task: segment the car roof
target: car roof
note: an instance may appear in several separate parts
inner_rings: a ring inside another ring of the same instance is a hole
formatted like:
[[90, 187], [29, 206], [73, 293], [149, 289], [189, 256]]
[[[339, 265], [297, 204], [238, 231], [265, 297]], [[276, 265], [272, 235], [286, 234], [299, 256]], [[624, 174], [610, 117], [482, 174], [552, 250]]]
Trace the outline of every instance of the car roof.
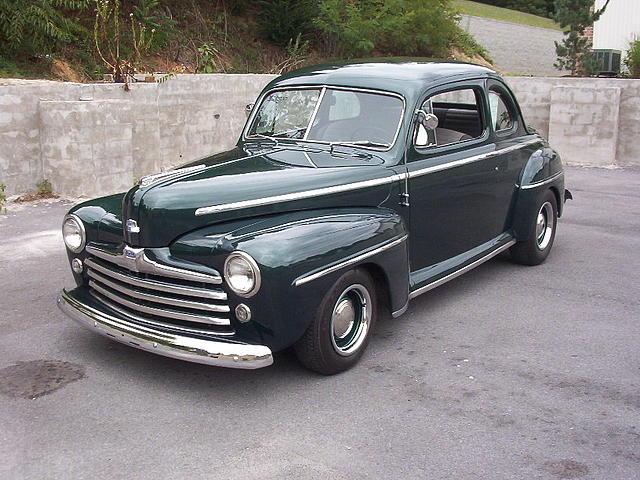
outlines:
[[393, 92], [401, 94], [407, 98], [411, 99], [421, 94], [425, 88], [430, 86], [468, 78], [489, 77], [499, 77], [494, 71], [486, 67], [468, 63], [435, 61], [424, 59], [390, 58], [380, 58], [326, 64], [302, 68], [285, 74], [277, 78], [268, 85], [268, 89], [276, 87], [308, 85], [323, 85], [366, 88]]

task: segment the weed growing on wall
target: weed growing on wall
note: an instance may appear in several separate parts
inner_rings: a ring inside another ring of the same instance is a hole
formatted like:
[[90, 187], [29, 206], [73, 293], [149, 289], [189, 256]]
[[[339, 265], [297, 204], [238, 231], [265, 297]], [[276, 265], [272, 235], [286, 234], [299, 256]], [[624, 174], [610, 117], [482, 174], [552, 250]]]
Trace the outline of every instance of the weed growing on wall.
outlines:
[[6, 202], [6, 196], [4, 192], [5, 192], [6, 186], [4, 183], [0, 183], [0, 213], [6, 213], [6, 206], [5, 208]]
[[94, 26], [94, 42], [97, 54], [113, 75], [114, 83], [124, 83], [124, 89], [129, 91], [129, 82], [142, 58], [151, 48], [155, 32], [155, 27], [149, 31], [145, 25], [139, 21], [132, 12], [129, 16], [129, 32], [124, 28], [127, 23], [122, 17], [121, 4], [120, 0], [96, 0], [96, 14]]
[[52, 185], [50, 181], [45, 178], [36, 183], [37, 192], [37, 196], [38, 195], [43, 197], [52, 195]]

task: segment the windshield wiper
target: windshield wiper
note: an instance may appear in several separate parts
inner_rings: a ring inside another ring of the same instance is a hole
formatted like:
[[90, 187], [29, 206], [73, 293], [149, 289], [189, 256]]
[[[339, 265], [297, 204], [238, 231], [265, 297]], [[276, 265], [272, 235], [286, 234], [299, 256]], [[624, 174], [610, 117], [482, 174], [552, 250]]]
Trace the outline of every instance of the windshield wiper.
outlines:
[[359, 146], [379, 148], [388, 148], [390, 145], [386, 143], [382, 143], [365, 140], [358, 140], [356, 141], [349, 141], [329, 142], [332, 149], [334, 145], [337, 146]]
[[307, 128], [308, 127], [298, 127], [300, 128], [296, 128], [279, 132], [270, 134], [273, 137], [295, 139], [296, 139], [295, 135], [306, 132]]
[[277, 145], [278, 143], [278, 139], [274, 138], [275, 137], [264, 135], [259, 133], [255, 133], [246, 137], [250, 139], [252, 138], [256, 138], [265, 139], [270, 141]]

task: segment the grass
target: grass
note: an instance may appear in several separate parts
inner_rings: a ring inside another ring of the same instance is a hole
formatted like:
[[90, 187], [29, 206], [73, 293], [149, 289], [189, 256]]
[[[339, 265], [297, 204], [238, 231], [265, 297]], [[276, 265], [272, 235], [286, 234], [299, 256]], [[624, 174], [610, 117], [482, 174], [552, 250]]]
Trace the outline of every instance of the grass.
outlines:
[[509, 9], [484, 4], [468, 0], [453, 0], [453, 5], [463, 14], [493, 19], [519, 24], [557, 30], [562, 30], [560, 26], [556, 22], [551, 19]]

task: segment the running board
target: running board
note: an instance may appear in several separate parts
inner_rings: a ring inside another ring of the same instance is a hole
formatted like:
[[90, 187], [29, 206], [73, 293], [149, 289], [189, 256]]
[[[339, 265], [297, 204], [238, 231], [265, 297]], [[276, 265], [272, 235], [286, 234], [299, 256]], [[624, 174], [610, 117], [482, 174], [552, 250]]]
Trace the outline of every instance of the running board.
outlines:
[[[445, 283], [456, 278], [465, 273], [475, 268], [496, 256], [509, 248], [515, 244], [516, 240], [512, 239], [484, 256], [461, 268], [441, 278], [419, 288], [409, 293], [409, 299], [412, 299]], [[399, 311], [397, 317], [403, 312]], [[394, 317], [396, 317], [395, 312], [394, 313]]]

